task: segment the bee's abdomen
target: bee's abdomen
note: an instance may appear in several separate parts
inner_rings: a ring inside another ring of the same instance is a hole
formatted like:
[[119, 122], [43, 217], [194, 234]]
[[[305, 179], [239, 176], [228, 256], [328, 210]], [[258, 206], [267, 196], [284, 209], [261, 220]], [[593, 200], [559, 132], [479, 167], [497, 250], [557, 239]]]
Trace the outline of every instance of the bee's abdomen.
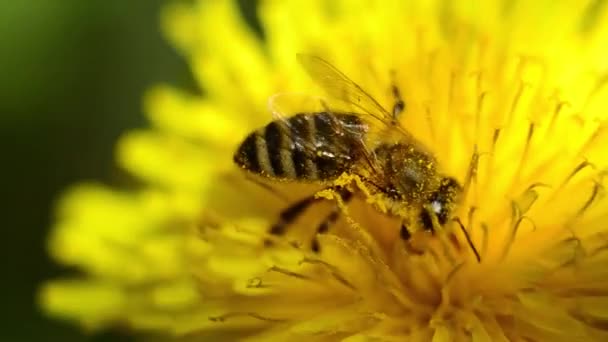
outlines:
[[338, 114], [321, 112], [298, 114], [285, 120], [276, 120], [247, 136], [238, 149], [234, 156], [235, 163], [246, 170], [266, 177], [290, 180], [327, 180], [336, 178], [343, 172], [348, 170], [361, 156], [363, 147], [361, 142], [368, 127], [356, 115], [342, 113]]

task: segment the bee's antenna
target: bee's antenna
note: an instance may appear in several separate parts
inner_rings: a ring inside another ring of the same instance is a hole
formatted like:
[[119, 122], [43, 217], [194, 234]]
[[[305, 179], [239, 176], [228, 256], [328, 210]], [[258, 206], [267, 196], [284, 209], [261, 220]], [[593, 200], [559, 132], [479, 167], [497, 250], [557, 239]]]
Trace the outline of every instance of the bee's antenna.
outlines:
[[455, 217], [453, 221], [457, 222], [466, 238], [467, 242], [471, 248], [479, 264], [480, 262], [481, 264], [481, 258], [479, 253], [473, 243], [466, 229], [459, 218]]

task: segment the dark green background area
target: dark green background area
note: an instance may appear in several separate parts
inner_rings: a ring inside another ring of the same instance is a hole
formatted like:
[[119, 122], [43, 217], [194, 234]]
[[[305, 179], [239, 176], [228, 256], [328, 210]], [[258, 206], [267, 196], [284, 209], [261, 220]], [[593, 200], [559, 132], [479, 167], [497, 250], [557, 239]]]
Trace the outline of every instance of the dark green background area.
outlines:
[[2, 271], [0, 313], [0, 341], [130, 341], [129, 333], [117, 330], [95, 334], [85, 333], [75, 325], [44, 317], [36, 307], [35, 296], [37, 288], [46, 279], [68, 274], [69, 270], [52, 263], [46, 253], [45, 238], [52, 220], [54, 200], [69, 185], [81, 180], [98, 180], [112, 184], [120, 177], [113, 156], [115, 140], [127, 129], [146, 125], [141, 108], [141, 96], [150, 86], [160, 82], [170, 83], [183, 88], [194, 88], [188, 68], [161, 35], [159, 24], [159, 11], [163, 2], [158, 0], [64, 0], [60, 1], [0, 0], [0, 135], [2, 150], [2, 227], [1, 249]]

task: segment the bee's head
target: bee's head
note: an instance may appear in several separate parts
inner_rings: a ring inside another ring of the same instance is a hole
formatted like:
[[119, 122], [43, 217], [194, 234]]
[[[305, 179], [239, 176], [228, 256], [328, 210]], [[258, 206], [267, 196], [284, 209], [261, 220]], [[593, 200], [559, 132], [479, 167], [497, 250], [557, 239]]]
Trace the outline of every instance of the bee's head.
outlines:
[[[460, 185], [454, 178], [448, 177], [442, 179], [439, 186], [436, 191], [432, 192], [427, 199], [427, 207], [437, 218], [439, 224], [443, 225], [447, 223], [462, 191], [462, 187]], [[420, 214], [420, 221], [425, 230], [432, 231], [433, 228], [432, 221], [430, 214], [427, 210], [422, 210]]]

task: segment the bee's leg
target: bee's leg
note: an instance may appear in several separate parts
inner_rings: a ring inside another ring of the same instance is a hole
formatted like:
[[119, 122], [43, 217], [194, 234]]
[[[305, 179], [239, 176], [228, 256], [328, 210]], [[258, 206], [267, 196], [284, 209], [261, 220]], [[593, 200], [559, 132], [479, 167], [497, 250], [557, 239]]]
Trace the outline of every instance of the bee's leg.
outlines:
[[311, 205], [318, 200], [313, 194], [302, 199], [298, 201], [286, 208], [280, 213], [278, 222], [272, 225], [269, 231], [270, 234], [275, 235], [283, 235], [287, 227]]
[[[316, 202], [325, 200], [327, 199], [315, 197], [315, 193], [294, 203], [281, 211], [279, 215], [279, 220], [271, 226], [269, 233], [273, 235], [279, 236], [283, 235], [288, 227], [308, 208]], [[347, 193], [352, 194], [347, 190], [341, 187], [332, 188], [341, 196], [344, 197]], [[267, 246], [272, 244], [272, 241], [268, 240], [264, 241]], [[328, 222], [329, 225], [332, 222]]]
[[420, 211], [419, 218], [420, 223], [424, 230], [431, 232], [433, 234], [440, 229], [435, 229], [440, 227], [438, 223], [436, 227], [433, 221], [434, 217], [437, 221], [437, 217], [435, 213], [431, 210], [429, 210], [425, 207]]
[[401, 223], [400, 232], [400, 236], [403, 240], [407, 241], [411, 238], [411, 234], [408, 227], [407, 227], [405, 222], [403, 222]]
[[424, 251], [416, 247], [412, 244], [411, 243], [410, 238], [411, 240], [411, 232], [407, 225], [407, 224], [404, 219], [401, 224], [400, 231], [400, 235], [401, 239], [403, 239], [405, 243], [404, 246], [408, 254], [415, 255], [420, 255], [424, 254]]
[[[321, 222], [317, 228], [316, 233], [311, 244], [311, 248], [313, 252], [318, 253], [320, 250], [320, 246], [318, 241], [316, 237], [316, 234], [322, 234], [327, 232], [332, 224], [333, 224], [339, 219], [341, 212], [340, 207], [336, 206]], [[348, 203], [353, 197], [353, 193], [347, 190], [348, 189], [341, 188], [338, 193], [342, 200], [344, 204]]]
[[395, 79], [395, 74], [394, 70], [391, 74], [392, 81], [391, 90], [391, 91], [395, 100], [395, 102], [392, 109], [392, 118], [393, 124], [397, 124], [398, 119], [400, 114], [405, 110], [405, 104], [401, 96], [399, 89], [396, 84]]
[[[444, 234], [445, 232], [444, 226], [445, 222], [439, 222], [441, 221], [436, 213], [429, 207], [425, 206], [420, 213], [420, 221], [424, 229], [429, 231], [433, 233]], [[480, 256], [467, 231], [461, 221], [458, 218], [452, 219], [458, 224], [462, 231], [466, 239], [468, 245], [471, 249], [477, 261], [477, 262], [481, 262]], [[460, 245], [460, 242], [454, 241], [455, 246]], [[454, 235], [450, 235], [453, 239], [457, 239]], [[440, 237], [444, 238], [444, 235], [440, 235]]]

